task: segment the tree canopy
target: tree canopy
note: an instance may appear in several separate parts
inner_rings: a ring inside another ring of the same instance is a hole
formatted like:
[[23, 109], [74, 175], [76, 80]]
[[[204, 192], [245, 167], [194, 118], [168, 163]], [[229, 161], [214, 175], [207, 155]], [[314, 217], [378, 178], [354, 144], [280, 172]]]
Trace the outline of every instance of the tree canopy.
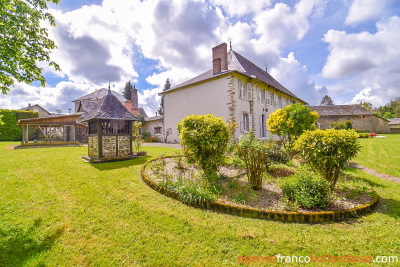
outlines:
[[321, 103], [319, 104], [324, 105], [334, 105], [334, 101], [327, 95], [325, 95], [321, 101]]
[[47, 12], [47, 2], [51, 2], [58, 4], [60, 0], [0, 0], [0, 87], [3, 94], [7, 93], [16, 81], [30, 84], [35, 81], [40, 81], [41, 86], [45, 86], [46, 80], [42, 74], [43, 70], [36, 63], [45, 61], [49, 66], [53, 66], [56, 70], [60, 70], [59, 65], [50, 59], [50, 51], [57, 48], [54, 42], [48, 38], [48, 30], [40, 25], [43, 21], [47, 21], [51, 26], [55, 26], [55, 20], [53, 16]]
[[131, 100], [131, 89], [133, 89], [133, 87], [131, 83], [129, 82], [131, 81], [128, 81], [125, 86], [124, 88], [124, 92], [123, 95], [127, 100]]
[[290, 155], [292, 158], [294, 154], [293, 147], [294, 143], [304, 131], [309, 130], [314, 130], [315, 128], [314, 124], [316, 123], [319, 117], [318, 113], [316, 111], [312, 112], [309, 107], [298, 103], [299, 104], [289, 105], [282, 109], [279, 109], [270, 115], [267, 121], [268, 128], [271, 133], [278, 135], [282, 139], [282, 143], [284, 147]]
[[[164, 112], [163, 108], [164, 96], [161, 96], [160, 106], [159, 107], [157, 111], [159, 115], [163, 115]], [[171, 85], [169, 80], [168, 77], [165, 83], [163, 91], [166, 91], [170, 89], [171, 87]]]

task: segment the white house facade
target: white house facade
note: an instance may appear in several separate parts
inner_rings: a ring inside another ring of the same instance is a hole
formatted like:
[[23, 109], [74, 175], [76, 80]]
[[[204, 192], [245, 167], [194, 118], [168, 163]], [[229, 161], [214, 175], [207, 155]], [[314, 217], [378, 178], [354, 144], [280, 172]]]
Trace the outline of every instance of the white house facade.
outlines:
[[187, 116], [194, 114], [198, 115], [211, 114], [236, 122], [239, 126], [236, 130], [234, 138], [238, 138], [253, 129], [259, 138], [270, 138], [266, 123], [269, 115], [278, 109], [293, 103], [305, 103], [282, 85], [266, 72], [233, 50], [227, 51], [227, 45], [224, 43], [213, 48], [213, 69], [210, 70], [167, 91], [161, 92], [164, 96], [164, 105], [163, 130], [167, 143], [179, 143], [179, 134], [177, 130], [177, 124]]

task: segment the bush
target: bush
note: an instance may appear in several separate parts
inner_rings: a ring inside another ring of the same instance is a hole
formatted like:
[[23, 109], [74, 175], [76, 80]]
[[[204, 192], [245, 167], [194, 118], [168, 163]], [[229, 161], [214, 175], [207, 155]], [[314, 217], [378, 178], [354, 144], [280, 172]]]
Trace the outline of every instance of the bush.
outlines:
[[377, 134], [375, 133], [368, 133], [371, 138], [373, 138], [377, 136]]
[[[0, 124], [0, 141], [22, 141], [22, 131], [23, 133], [22, 127], [18, 126], [18, 120], [23, 119], [36, 118], [40, 117], [38, 112], [30, 111], [10, 110], [2, 109], [0, 112], [2, 124]], [[33, 132], [33, 128], [29, 128], [29, 132]]]
[[294, 156], [295, 152], [293, 149], [294, 143], [302, 133], [306, 130], [314, 130], [315, 128], [314, 124], [316, 123], [319, 117], [317, 111], [311, 112], [310, 108], [304, 105], [300, 104], [295, 104], [293, 105], [289, 105], [282, 109], [279, 109], [270, 115], [267, 121], [268, 127], [270, 132], [279, 136], [282, 140], [283, 147], [287, 150], [291, 159]]
[[244, 161], [247, 172], [247, 176], [250, 183], [256, 191], [262, 188], [262, 178], [266, 167], [265, 163], [268, 157], [267, 148], [262, 140], [256, 138], [253, 130], [251, 130], [248, 135], [244, 136], [239, 143], [237, 147], [237, 155]]
[[180, 136], [183, 151], [189, 162], [193, 160], [197, 163], [206, 174], [208, 176], [216, 173], [220, 165], [224, 163], [225, 155], [230, 137], [228, 126], [222, 119], [210, 114], [205, 115], [192, 115], [184, 118], [177, 126]]
[[352, 125], [351, 121], [347, 120], [346, 120], [344, 124], [345, 124], [346, 128], [344, 129], [351, 130], [352, 129]]
[[358, 138], [369, 138], [370, 136], [370, 134], [368, 133], [359, 133], [358, 136]]
[[144, 131], [146, 130], [142, 130], [141, 133], [142, 138], [144, 142], [151, 142], [151, 137], [152, 137], [150, 133], [151, 132]]
[[322, 176], [317, 175], [308, 168], [302, 167], [299, 172], [290, 177], [285, 179], [281, 184], [282, 191], [285, 197], [294, 202], [300, 206], [307, 209], [316, 208], [326, 208], [330, 203], [331, 191], [329, 183], [321, 177]]
[[336, 122], [331, 122], [329, 126], [330, 129], [335, 129], [337, 130], [346, 129], [346, 125], [343, 123], [338, 121]]
[[266, 149], [267, 157], [265, 163], [267, 171], [268, 169], [269, 171], [269, 166], [272, 164], [279, 164], [279, 163], [283, 164], [287, 164], [290, 160], [290, 158], [287, 152], [285, 151], [277, 144], [272, 140], [267, 140], [264, 144], [265, 147], [266, 145]]
[[330, 129], [324, 130], [306, 131], [297, 141], [295, 147], [307, 163], [315, 170], [321, 173], [323, 177], [331, 184], [331, 190], [333, 190], [338, 179], [340, 171], [344, 169], [344, 165], [350, 160], [356, 156], [360, 149], [359, 143], [357, 140], [358, 134], [352, 130], [341, 130]]

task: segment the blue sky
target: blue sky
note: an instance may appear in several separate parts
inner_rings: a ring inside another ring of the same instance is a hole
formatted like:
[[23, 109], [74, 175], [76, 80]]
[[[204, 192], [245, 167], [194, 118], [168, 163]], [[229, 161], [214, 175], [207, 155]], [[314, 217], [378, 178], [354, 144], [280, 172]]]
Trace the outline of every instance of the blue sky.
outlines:
[[31, 85], [19, 84], [0, 99], [0, 108], [20, 108], [32, 104], [38, 104], [53, 112], [59, 109], [66, 113], [73, 105], [72, 100], [96, 89], [107, 87], [109, 79], [115, 91], [122, 92], [125, 84], [129, 79], [139, 90], [139, 103], [149, 115], [154, 115], [160, 100], [158, 95], [168, 77], [173, 86], [211, 69], [211, 48], [231, 38], [233, 49], [262, 68], [267, 65], [269, 73], [292, 92], [312, 105], [318, 104], [324, 95], [329, 94], [336, 104], [348, 104], [363, 101], [372, 102], [376, 107], [400, 96], [400, 2], [396, 0], [304, 0], [281, 1], [265, 0], [244, 1], [240, 0], [174, 1], [81, 0], [62, 0], [59, 5], [50, 4], [50, 11], [56, 19], [57, 27], [49, 27], [49, 36], [56, 42], [58, 49], [52, 53], [52, 59], [61, 66], [62, 72], [57, 72], [43, 64], [48, 83], [44, 89], [37, 82]]

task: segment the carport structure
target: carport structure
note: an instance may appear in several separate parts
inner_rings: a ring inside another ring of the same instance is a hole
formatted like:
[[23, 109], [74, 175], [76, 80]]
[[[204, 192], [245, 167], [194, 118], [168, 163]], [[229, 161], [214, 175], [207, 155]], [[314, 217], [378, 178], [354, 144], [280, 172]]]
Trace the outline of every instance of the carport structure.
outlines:
[[62, 138], [63, 142], [87, 142], [87, 126], [79, 121], [81, 114], [77, 113], [77, 114], [62, 115], [58, 116], [54, 116], [43, 118], [39, 118], [23, 119], [18, 121], [18, 125], [23, 128], [23, 143], [28, 143], [29, 133], [29, 128], [32, 127], [36, 128], [40, 134], [44, 138], [46, 142], [51, 144], [52, 140], [56, 137]]

